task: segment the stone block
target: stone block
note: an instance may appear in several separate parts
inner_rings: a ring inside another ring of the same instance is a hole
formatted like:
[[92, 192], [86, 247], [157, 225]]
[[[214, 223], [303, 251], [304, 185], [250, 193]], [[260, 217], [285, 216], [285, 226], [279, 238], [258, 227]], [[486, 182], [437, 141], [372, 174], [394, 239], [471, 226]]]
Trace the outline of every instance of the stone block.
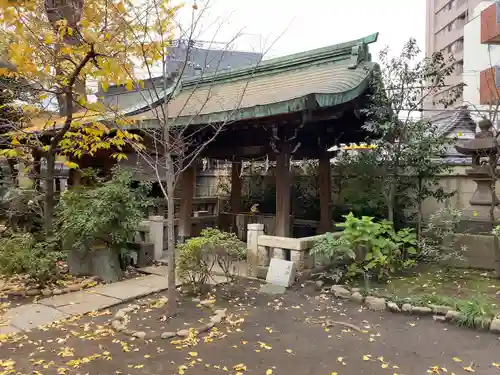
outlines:
[[33, 329], [41, 325], [45, 325], [64, 318], [68, 317], [68, 314], [51, 307], [40, 304], [27, 304], [9, 310], [5, 315], [6, 320], [8, 321], [10, 325], [21, 330], [28, 330]]
[[386, 300], [383, 298], [369, 296], [367, 297], [366, 297], [364, 302], [368, 309], [374, 311], [385, 311], [386, 307]]

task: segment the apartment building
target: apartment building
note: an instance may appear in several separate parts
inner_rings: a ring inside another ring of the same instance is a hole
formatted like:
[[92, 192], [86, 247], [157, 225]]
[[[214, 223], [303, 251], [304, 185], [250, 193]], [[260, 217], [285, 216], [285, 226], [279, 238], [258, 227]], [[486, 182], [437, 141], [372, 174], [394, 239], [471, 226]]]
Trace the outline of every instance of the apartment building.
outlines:
[[[483, 1], [481, 0], [426, 0], [426, 56], [430, 56], [436, 52], [441, 52], [446, 56], [453, 55], [456, 61], [455, 69], [453, 75], [447, 78], [446, 84], [450, 86], [458, 85], [463, 82], [464, 62], [464, 27], [473, 13], [474, 8]], [[447, 89], [443, 91], [427, 102], [425, 106], [431, 110], [425, 114], [430, 117], [439, 110], [439, 106], [432, 103], [438, 99], [447, 97]], [[458, 106], [463, 105], [460, 99], [456, 104]]]

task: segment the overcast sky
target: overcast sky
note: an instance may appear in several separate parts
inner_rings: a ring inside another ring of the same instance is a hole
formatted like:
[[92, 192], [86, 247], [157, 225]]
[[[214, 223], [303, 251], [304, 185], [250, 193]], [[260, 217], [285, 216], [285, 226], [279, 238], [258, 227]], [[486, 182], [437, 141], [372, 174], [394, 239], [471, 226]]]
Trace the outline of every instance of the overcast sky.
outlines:
[[[202, 39], [215, 40], [225, 43], [229, 41], [241, 30], [245, 33], [237, 42], [236, 48], [247, 50], [268, 50], [267, 57], [274, 57], [339, 43], [366, 36], [375, 32], [380, 32], [378, 44], [370, 46], [374, 56], [386, 45], [397, 52], [410, 37], [415, 37], [423, 51], [425, 40], [425, 0], [209, 0], [209, 8], [205, 13], [198, 29], [203, 30]], [[181, 19], [189, 20], [192, 0], [186, 0]], [[198, 0], [200, 12], [208, 0]]]

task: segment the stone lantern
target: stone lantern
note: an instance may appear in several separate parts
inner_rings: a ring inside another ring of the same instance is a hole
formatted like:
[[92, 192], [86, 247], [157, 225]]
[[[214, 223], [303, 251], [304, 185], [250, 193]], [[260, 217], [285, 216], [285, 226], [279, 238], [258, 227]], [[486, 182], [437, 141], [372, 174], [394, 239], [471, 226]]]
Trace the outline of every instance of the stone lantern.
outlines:
[[500, 203], [497, 196], [492, 194], [491, 184], [494, 179], [492, 177], [491, 162], [495, 160], [497, 152], [497, 142], [494, 135], [491, 121], [487, 119], [481, 119], [478, 124], [480, 131], [476, 133], [474, 139], [465, 140], [458, 143], [455, 147], [458, 152], [472, 157], [472, 167], [466, 170], [466, 174], [472, 178], [477, 186], [475, 191], [469, 202], [472, 208], [466, 212], [470, 221], [480, 225], [474, 225], [480, 231], [491, 231], [491, 226], [489, 213], [492, 203], [497, 207]]

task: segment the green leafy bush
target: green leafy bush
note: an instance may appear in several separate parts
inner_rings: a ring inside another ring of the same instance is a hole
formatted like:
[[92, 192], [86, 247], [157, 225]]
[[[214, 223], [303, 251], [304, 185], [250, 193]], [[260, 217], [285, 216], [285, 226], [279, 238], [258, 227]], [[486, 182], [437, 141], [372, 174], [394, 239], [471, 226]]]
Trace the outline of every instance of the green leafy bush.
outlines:
[[11, 276], [17, 274], [27, 274], [37, 283], [44, 285], [59, 278], [57, 262], [65, 258], [65, 254], [58, 250], [58, 245], [57, 241], [50, 239], [46, 241], [37, 242], [34, 236], [28, 233], [22, 233], [20, 234], [15, 234], [9, 237], [0, 238], [0, 273], [7, 276]]
[[464, 260], [467, 246], [458, 244], [455, 234], [458, 232], [458, 227], [462, 217], [462, 211], [452, 208], [443, 208], [430, 215], [426, 224], [422, 230], [422, 235], [419, 244], [419, 257], [422, 261], [446, 263], [450, 261]]
[[142, 184], [137, 188], [132, 188], [132, 181], [130, 173], [115, 169], [111, 181], [98, 181], [95, 186], [72, 189], [63, 194], [57, 208], [57, 223], [58, 231], [65, 245], [75, 249], [89, 249], [97, 243], [103, 243], [118, 251], [126, 247], [127, 242], [132, 239], [138, 225], [144, 217], [144, 211], [150, 202], [147, 196], [151, 188], [151, 184]]
[[396, 232], [391, 222], [385, 221], [375, 222], [372, 217], [365, 216], [358, 218], [351, 213], [344, 216], [345, 222], [337, 225], [343, 228], [343, 232], [337, 237], [316, 246], [314, 253], [321, 253], [333, 256], [347, 256], [356, 259], [348, 267], [347, 276], [351, 277], [362, 274], [381, 280], [390, 277], [390, 275], [413, 266], [416, 262], [410, 257], [418, 253], [416, 247], [417, 242], [415, 233], [412, 229], [404, 228]]
[[235, 261], [244, 259], [246, 252], [245, 244], [239, 240], [235, 234], [223, 232], [217, 229], [208, 228], [202, 231], [199, 237], [192, 238], [177, 246], [177, 261], [176, 263], [179, 276], [183, 281], [188, 283], [192, 286], [193, 290], [199, 292], [209, 279], [214, 266], [218, 264], [226, 276], [228, 280], [232, 280], [231, 273], [231, 267]]

